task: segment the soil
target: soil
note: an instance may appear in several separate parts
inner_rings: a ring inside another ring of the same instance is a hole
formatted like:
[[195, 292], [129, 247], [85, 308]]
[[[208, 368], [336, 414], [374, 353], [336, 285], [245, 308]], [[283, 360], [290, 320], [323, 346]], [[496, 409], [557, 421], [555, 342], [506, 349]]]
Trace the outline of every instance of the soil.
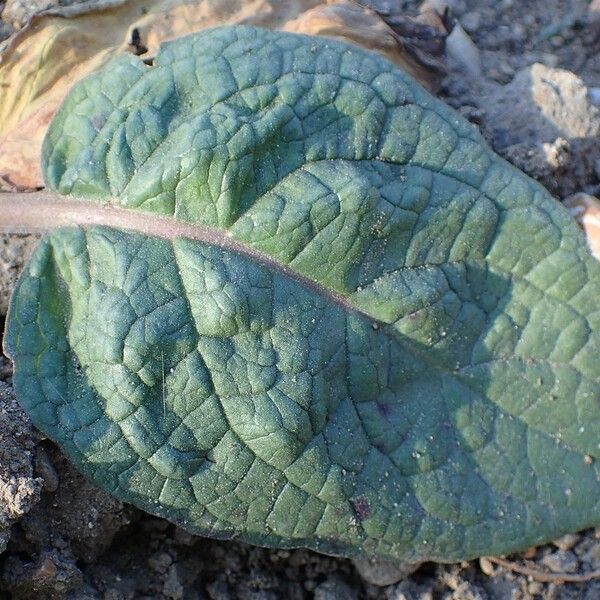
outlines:
[[[543, 583], [486, 559], [454, 565], [424, 564], [397, 583], [388, 583], [404, 575], [397, 565], [359, 565], [307, 551], [272, 551], [235, 542], [222, 542], [195, 537], [169, 523], [124, 505], [87, 483], [51, 443], [34, 430], [13, 398], [10, 363], [0, 357], [0, 598], [111, 599], [304, 600], [380, 599], [395, 600], [463, 600], [600, 599], [600, 579], [581, 583]], [[575, 192], [600, 193], [600, 18], [591, 17], [588, 0], [428, 0], [430, 6], [449, 5], [459, 26], [448, 41], [448, 75], [439, 94], [481, 130], [496, 151], [547, 186], [560, 200]], [[600, 529], [563, 537], [551, 544], [508, 559], [538, 571], [584, 574], [600, 569]], [[5, 316], [9, 292], [35, 239], [27, 236], [0, 237], [0, 329]], [[56, 0], [7, 0], [0, 24], [0, 40], [14, 33], [38, 9], [59, 4]], [[410, 14], [416, 14], [422, 2], [371, 0], [370, 5], [384, 11], [385, 5], [400, 4]]]

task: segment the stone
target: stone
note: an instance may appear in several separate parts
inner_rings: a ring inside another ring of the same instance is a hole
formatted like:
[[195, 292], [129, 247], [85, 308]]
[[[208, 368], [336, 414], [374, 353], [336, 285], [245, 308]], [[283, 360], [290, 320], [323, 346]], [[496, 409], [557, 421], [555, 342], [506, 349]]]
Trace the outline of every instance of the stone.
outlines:
[[[600, 109], [591, 102], [587, 88], [581, 79], [571, 72], [537, 63], [519, 71], [508, 85], [491, 87], [480, 103], [486, 113], [485, 128], [489, 133], [494, 149], [532, 176], [537, 178], [556, 195], [564, 197], [584, 189], [594, 178], [595, 161], [600, 153]], [[528, 149], [542, 158], [542, 164], [532, 164], [530, 170], [524, 159]], [[544, 144], [556, 145], [555, 153], [551, 147], [544, 148]], [[556, 177], [556, 170], [560, 170], [560, 177]], [[568, 145], [568, 157], [564, 151]]]
[[572, 573], [578, 571], [578, 562], [577, 558], [573, 552], [560, 550], [560, 551], [548, 554], [541, 559], [541, 563], [553, 572], [556, 573]]
[[167, 552], [163, 551], [158, 551], [150, 556], [148, 560], [148, 566], [155, 571], [159, 573], [166, 573], [169, 568], [173, 563], [173, 559], [171, 555]]
[[467, 74], [476, 79], [481, 78], [482, 70], [481, 58], [479, 50], [464, 29], [457, 23], [446, 40], [446, 51], [449, 57], [464, 70]]
[[420, 563], [404, 564], [400, 564], [386, 561], [374, 560], [366, 560], [354, 559], [353, 563], [362, 579], [370, 584], [383, 587], [397, 583], [412, 573], [419, 568]]
[[451, 10], [454, 16], [460, 16], [467, 10], [467, 6], [465, 0], [426, 0], [420, 7], [420, 11], [429, 10], [434, 10], [442, 15], [447, 8]]
[[479, 560], [479, 565], [482, 572], [486, 575], [490, 577], [494, 575], [495, 571], [493, 563], [489, 559], [485, 557], [481, 557]]
[[0, 20], [0, 42], [1, 42], [5, 40], [11, 36], [14, 30], [9, 24], [5, 22]]
[[184, 587], [180, 580], [176, 565], [171, 565], [168, 571], [163, 587], [163, 595], [170, 600], [182, 600], [184, 596]]
[[588, 563], [594, 570], [600, 569], [600, 543], [597, 542], [591, 546], [591, 547], [582, 558], [584, 562]]
[[577, 534], [567, 534], [553, 541], [553, 545], [563, 551], [571, 550], [581, 539], [581, 536]]
[[541, 142], [551, 142], [557, 137], [561, 136], [567, 139], [592, 138], [600, 135], [600, 110], [589, 101], [587, 88], [581, 79], [569, 71], [549, 67], [537, 63], [518, 72], [512, 82], [487, 97], [486, 106], [489, 119], [505, 130], [505, 145], [515, 144], [533, 138]]
[[475, 11], [471, 11], [463, 15], [460, 20], [461, 24], [465, 31], [469, 33], [473, 33], [477, 31], [481, 24], [481, 13], [476, 10]]
[[353, 590], [347, 583], [336, 577], [330, 577], [315, 587], [314, 594], [314, 600], [357, 600], [358, 596], [356, 590]]
[[588, 89], [588, 95], [591, 102], [596, 106], [600, 107], [600, 87], [592, 87]]

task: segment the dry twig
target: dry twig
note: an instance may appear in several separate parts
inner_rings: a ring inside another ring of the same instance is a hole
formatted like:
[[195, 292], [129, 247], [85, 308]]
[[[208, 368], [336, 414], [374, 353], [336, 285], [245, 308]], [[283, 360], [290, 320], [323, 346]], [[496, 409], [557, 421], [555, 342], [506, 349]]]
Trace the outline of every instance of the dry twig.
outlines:
[[566, 583], [584, 583], [596, 579], [600, 579], [600, 570], [598, 570], [583, 574], [572, 574], [561, 572], [560, 573], [543, 571], [525, 566], [502, 558], [489, 556], [485, 558], [490, 562], [498, 565], [508, 570], [530, 577], [536, 581], [543, 583], [553, 583], [559, 585]]

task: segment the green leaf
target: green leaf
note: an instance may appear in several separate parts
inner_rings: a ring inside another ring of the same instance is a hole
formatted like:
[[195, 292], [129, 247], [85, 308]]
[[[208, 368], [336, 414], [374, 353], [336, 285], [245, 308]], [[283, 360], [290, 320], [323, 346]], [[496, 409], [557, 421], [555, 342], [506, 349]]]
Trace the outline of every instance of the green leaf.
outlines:
[[600, 266], [588, 255], [582, 234], [544, 189], [492, 153], [472, 126], [381, 57], [342, 43], [245, 27], [213, 29], [164, 45], [151, 68], [129, 55], [75, 86], [52, 124], [44, 146], [43, 165], [49, 188], [102, 205], [108, 202], [155, 225], [153, 235], [105, 226], [74, 227], [50, 232], [37, 249], [13, 296], [5, 346], [15, 363], [16, 393], [36, 425], [60, 446], [90, 479], [120, 498], [199, 533], [278, 547], [307, 547], [329, 553], [395, 559], [452, 561], [523, 548], [600, 522], [600, 365]]

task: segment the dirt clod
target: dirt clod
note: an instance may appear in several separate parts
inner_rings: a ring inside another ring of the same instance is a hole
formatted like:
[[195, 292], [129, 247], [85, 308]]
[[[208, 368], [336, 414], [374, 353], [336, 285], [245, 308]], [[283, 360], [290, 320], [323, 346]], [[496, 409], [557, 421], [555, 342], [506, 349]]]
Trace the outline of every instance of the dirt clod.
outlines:
[[30, 235], [0, 235], [0, 318], [3, 320], [8, 308], [8, 301], [13, 287], [27, 259], [37, 244], [40, 236]]
[[0, 554], [5, 550], [10, 537], [10, 528], [12, 523], [26, 514], [39, 500], [43, 480], [34, 476], [33, 469], [33, 452], [35, 445], [36, 435], [26, 416], [17, 404], [11, 387], [4, 383], [0, 382]]

